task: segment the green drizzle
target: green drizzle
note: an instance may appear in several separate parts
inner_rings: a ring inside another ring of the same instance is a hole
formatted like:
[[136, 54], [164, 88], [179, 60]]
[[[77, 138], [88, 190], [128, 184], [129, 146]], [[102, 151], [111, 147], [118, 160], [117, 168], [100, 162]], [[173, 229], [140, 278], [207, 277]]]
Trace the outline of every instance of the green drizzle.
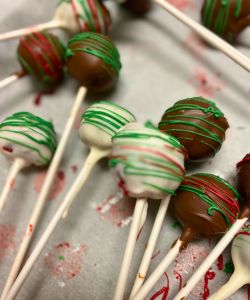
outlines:
[[[173, 134], [174, 136], [174, 132], [184, 133], [184, 137], [177, 137], [180, 139], [184, 139], [193, 140], [197, 137], [201, 137], [216, 142], [221, 145], [224, 139], [225, 129], [220, 126], [216, 123], [216, 120], [224, 117], [223, 113], [217, 108], [214, 102], [208, 100], [201, 97], [195, 97], [193, 98], [188, 98], [177, 102], [170, 108], [166, 110], [163, 116], [161, 121], [158, 126], [160, 130], [169, 134]], [[213, 145], [208, 142], [200, 141], [212, 149], [214, 154], [217, 152]], [[206, 128], [206, 125], [219, 131], [222, 133], [222, 138], [217, 134], [213, 132], [213, 129], [210, 130]], [[185, 133], [191, 133], [193, 136], [193, 138], [185, 136]], [[185, 114], [185, 111], [194, 111], [194, 114]], [[196, 114], [198, 110], [204, 113], [203, 115]], [[211, 115], [215, 120], [207, 120]], [[175, 128], [168, 128], [172, 125], [176, 125]], [[186, 127], [178, 125], [184, 125], [188, 126], [185, 130], [184, 128]], [[204, 103], [206, 107], [202, 106]], [[195, 101], [197, 103], [191, 103]], [[190, 127], [194, 130], [189, 129]]]
[[[67, 59], [73, 56], [75, 52], [82, 52], [90, 54], [95, 56], [99, 58], [112, 67], [116, 73], [120, 73], [119, 72], [121, 68], [120, 55], [118, 50], [114, 44], [109, 40], [104, 35], [90, 32], [84, 32], [86, 33], [81, 33], [72, 38], [68, 43], [68, 47], [65, 54]], [[77, 48], [73, 48], [77, 43]]]
[[94, 104], [83, 113], [82, 118], [82, 124], [89, 124], [94, 126], [100, 129], [105, 132], [112, 137], [116, 134], [119, 129], [124, 126], [128, 123], [135, 121], [135, 117], [129, 111], [122, 107], [113, 103], [106, 101], [101, 101], [95, 104]]
[[[213, 31], [217, 34], [221, 36], [225, 35], [226, 32], [228, 28], [229, 18], [232, 3], [237, 2], [235, 3], [234, 16], [237, 19], [240, 15], [242, 7], [242, 0], [234, 0], [236, 1], [228, 0], [206, 0], [204, 6], [202, 21], [205, 26]], [[219, 8], [216, 16], [215, 17], [216, 7], [217, 3], [219, 6]], [[232, 37], [229, 33], [227, 38], [230, 39], [230, 35], [232, 39]]]
[[[239, 210], [238, 200], [239, 198], [238, 192], [225, 180], [217, 176], [210, 174], [203, 173], [199, 173], [191, 176], [187, 176], [181, 185], [180, 184], [179, 190], [183, 191], [187, 191], [199, 196], [201, 200], [207, 203], [209, 207], [207, 212], [209, 216], [212, 216], [214, 210], [219, 212], [223, 217], [226, 222], [227, 226], [230, 228], [232, 224], [238, 216]], [[211, 183], [210, 179], [213, 179], [223, 184], [225, 187], [224, 189], [215, 183]], [[232, 192], [233, 196], [228, 194], [228, 190]]]
[[[185, 172], [184, 168], [176, 161], [175, 156], [178, 152], [183, 155], [183, 161], [184, 159], [184, 149], [180, 143], [173, 137], [162, 133], [157, 129], [140, 128], [142, 129], [125, 129], [118, 132], [113, 138], [113, 149], [112, 156], [109, 162], [109, 166], [115, 169], [118, 165], [122, 165], [124, 174], [128, 176], [140, 176], [146, 180], [143, 180], [143, 185], [168, 194], [173, 195], [175, 194], [175, 189], [170, 189], [160, 185], [150, 182], [149, 178], [158, 178], [177, 182], [181, 183]], [[116, 149], [121, 149], [120, 154], [116, 156]]]
[[[43, 164], [47, 164], [50, 160], [55, 151], [57, 145], [56, 138], [56, 134], [52, 123], [32, 114], [28, 112], [20, 112], [14, 114], [3, 121], [0, 125], [0, 139], [6, 140], [30, 149], [38, 154]], [[41, 152], [38, 145], [44, 145], [49, 149], [51, 153], [50, 157], [45, 157]], [[15, 133], [16, 137], [14, 138], [9, 138], [4, 134], [9, 132]], [[27, 142], [24, 142], [20, 139], [19, 141], [19, 137], [24, 136], [27, 138]], [[38, 144], [37, 147], [32, 146], [29, 142], [29, 140]], [[26, 130], [21, 129], [23, 126]], [[12, 128], [6, 128], [10, 126]], [[38, 137], [34, 136], [38, 135]]]

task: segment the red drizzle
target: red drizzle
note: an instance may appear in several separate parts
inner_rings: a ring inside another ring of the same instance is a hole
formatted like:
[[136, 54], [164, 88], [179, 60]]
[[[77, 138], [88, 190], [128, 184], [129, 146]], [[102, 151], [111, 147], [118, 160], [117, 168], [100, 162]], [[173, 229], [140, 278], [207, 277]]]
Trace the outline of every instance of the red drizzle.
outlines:
[[179, 290], [183, 289], [182, 288], [183, 280], [182, 276], [179, 272], [175, 271], [174, 272], [175, 277], [179, 282]]
[[3, 146], [3, 150], [7, 152], [12, 153], [13, 152], [13, 148], [9, 146]]
[[223, 257], [222, 253], [218, 258], [217, 263], [217, 267], [219, 271], [223, 270], [224, 266]]
[[240, 168], [244, 165], [248, 163], [250, 163], [250, 153], [248, 154], [238, 163], [236, 167], [237, 169], [238, 172]]
[[168, 296], [170, 287], [169, 284], [169, 279], [167, 274], [165, 271], [164, 275], [166, 276], [167, 283], [166, 281], [166, 286], [161, 288], [161, 289], [154, 294], [150, 299], [150, 300], [154, 300], [158, 298], [158, 297], [162, 295], [162, 296], [161, 300], [166, 300]]
[[204, 279], [204, 285], [203, 300], [205, 300], [209, 297], [210, 293], [208, 285], [209, 281], [214, 279], [216, 275], [215, 272], [213, 272], [211, 268], [206, 272]]

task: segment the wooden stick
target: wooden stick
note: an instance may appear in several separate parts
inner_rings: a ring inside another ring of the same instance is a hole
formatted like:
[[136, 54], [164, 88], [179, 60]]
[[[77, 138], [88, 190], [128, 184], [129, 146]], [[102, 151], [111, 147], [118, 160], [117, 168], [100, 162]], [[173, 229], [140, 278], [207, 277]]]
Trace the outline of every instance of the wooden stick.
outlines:
[[117, 284], [115, 294], [113, 299], [116, 300], [123, 300], [126, 285], [129, 271], [135, 246], [137, 236], [142, 216], [144, 206], [147, 201], [147, 200], [143, 198], [140, 198], [136, 200], [136, 205], [135, 207], [132, 221], [128, 238], [123, 257], [123, 259]]
[[173, 261], [179, 253], [181, 247], [183, 243], [180, 239], [178, 239], [174, 246], [171, 249], [167, 254], [160, 264], [156, 269], [150, 276], [148, 279], [142, 287], [138, 292], [132, 299], [135, 300], [143, 300], [154, 286], [168, 267]]
[[1, 89], [16, 81], [20, 78], [20, 76], [16, 74], [15, 74], [13, 75], [12, 75], [0, 81], [0, 89]]
[[16, 158], [13, 163], [10, 170], [5, 184], [0, 197], [0, 212], [2, 211], [4, 207], [7, 200], [8, 195], [11, 190], [14, 186], [14, 183], [17, 176], [22, 169], [30, 165], [30, 163], [25, 160], [21, 158]]
[[43, 185], [34, 209], [31, 216], [27, 226], [26, 231], [13, 264], [4, 288], [1, 298], [1, 300], [4, 300], [18, 273], [22, 264], [24, 258], [26, 254], [30, 243], [38, 223], [44, 206], [53, 182], [64, 152], [71, 132], [76, 119], [83, 100], [87, 92], [87, 88], [81, 87], [78, 92], [78, 94], [72, 108], [61, 138], [48, 170], [48, 172]]
[[222, 238], [214, 248], [193, 275], [188, 281], [185, 287], [179, 291], [179, 293], [175, 296], [174, 300], [179, 300], [184, 298], [188, 296], [193, 289], [198, 283], [202, 278], [214, 262], [224, 250], [232, 240], [239, 231], [243, 225], [247, 222], [248, 218], [244, 218], [242, 219], [238, 219], [229, 230]]
[[230, 58], [241, 66], [250, 73], [250, 61], [248, 57], [247, 57], [215, 34], [187, 16], [170, 4], [165, 0], [154, 0], [155, 3], [159, 5], [166, 10], [172, 15], [178, 19], [197, 33], [201, 37], [205, 40], [210, 44], [221, 51]]
[[1, 34], [0, 35], [0, 42], [20, 37], [21, 36], [25, 36], [32, 33], [33, 32], [37, 32], [41, 31], [46, 30], [57, 28], [65, 28], [65, 23], [61, 22], [57, 20], [51, 20], [51, 21], [33, 26], [21, 29], [16, 30], [9, 32]]
[[229, 299], [232, 294], [234, 293], [243, 286], [249, 283], [249, 272], [247, 272], [247, 275], [244, 271], [246, 270], [236, 270], [233, 274], [228, 282], [224, 285], [214, 294], [210, 297], [209, 296], [208, 300], [222, 300]]
[[155, 246], [157, 242], [163, 223], [166, 213], [170, 200], [170, 196], [168, 196], [162, 200], [155, 220], [149, 239], [147, 245], [144, 255], [142, 259], [141, 264], [137, 273], [137, 277], [136, 277], [132, 291], [129, 299], [133, 299], [134, 296], [138, 291], [142, 285], [145, 279], [148, 270]]
[[79, 176], [80, 177], [81, 175], [82, 179], [80, 185], [77, 189], [73, 195], [72, 193], [72, 198], [64, 212], [62, 218], [66, 218], [68, 215], [69, 210], [75, 198], [75, 197], [87, 179], [90, 173], [95, 165], [100, 159], [105, 157], [108, 156], [110, 151], [108, 150], [105, 151], [97, 149], [98, 148], [91, 148], [90, 153], [87, 158], [84, 164], [84, 167], [82, 171]]

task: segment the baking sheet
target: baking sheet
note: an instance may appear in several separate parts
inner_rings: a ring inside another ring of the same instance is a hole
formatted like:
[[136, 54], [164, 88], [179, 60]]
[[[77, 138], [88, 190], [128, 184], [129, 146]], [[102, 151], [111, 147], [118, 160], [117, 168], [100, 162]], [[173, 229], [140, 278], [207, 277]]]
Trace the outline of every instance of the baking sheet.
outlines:
[[[231, 126], [227, 133], [227, 139], [216, 158], [202, 165], [192, 167], [188, 172], [197, 171], [211, 172], [233, 182], [235, 177], [235, 164], [250, 150], [249, 101], [250, 90], [248, 73], [222, 54], [206, 45], [183, 25], [161, 9], [156, 7], [144, 18], [138, 19], [118, 9], [114, 3], [107, 3], [113, 13], [113, 25], [111, 34], [121, 53], [123, 67], [117, 89], [111, 93], [97, 98], [110, 100], [124, 106], [137, 116], [138, 121], [143, 122], [149, 119], [157, 124], [165, 109], [180, 99], [200, 95], [215, 100], [226, 116]], [[113, 179], [107, 168], [107, 160], [97, 166], [79, 195], [67, 219], [61, 222], [52, 236], [17, 298], [22, 299], [50, 300], [55, 299], [110, 300], [114, 292], [133, 209], [133, 201], [124, 200], [116, 187]], [[0, 291], [3, 288], [7, 274], [13, 261], [44, 176], [44, 170], [31, 168], [19, 176], [4, 213], [0, 215]], [[1, 120], [12, 113], [26, 110], [53, 120], [58, 136], [62, 133], [66, 119], [77, 89], [75, 82], [69, 79], [52, 95], [43, 96], [40, 105], [35, 105], [34, 101], [37, 91], [29, 78], [25, 78], [1, 91], [0, 112]], [[82, 144], [77, 136], [77, 123], [71, 135], [68, 147], [56, 181], [53, 194], [47, 202], [41, 222], [30, 249], [34, 246], [77, 175], [88, 153], [88, 147]], [[170, 299], [185, 282], [212, 248], [217, 239], [209, 241], [194, 241], [176, 261], [154, 288], [147, 299]], [[0, 0], [0, 28], [1, 32], [49, 20], [52, 16], [56, 1], [45, 0], [41, 1], [23, 0], [10, 1]], [[206, 299], [208, 292], [212, 293], [228, 280], [230, 268], [229, 250], [213, 265], [211, 271], [197, 286], [190, 299]], [[168, 249], [181, 232], [174, 218], [168, 214], [150, 268], [150, 272], [156, 267]], [[159, 203], [151, 200], [148, 219], [137, 244], [129, 281], [127, 292], [131, 290], [133, 282]], [[17, 41], [10, 41], [0, 44], [0, 79], [19, 69], [15, 54]], [[199, 0], [171, 0], [172, 3], [189, 15], [198, 20], [201, 3]], [[4, 183], [10, 164], [6, 157], [0, 156], [0, 184]], [[237, 48], [249, 56], [249, 30], [242, 35]], [[248, 299], [248, 287], [244, 287], [230, 299]], [[91, 100], [97, 99], [89, 94], [83, 108], [88, 106]], [[159, 290], [163, 292], [156, 298], [152, 298]], [[59, 33], [65, 40], [66, 36], [58, 31], [54, 31]]]

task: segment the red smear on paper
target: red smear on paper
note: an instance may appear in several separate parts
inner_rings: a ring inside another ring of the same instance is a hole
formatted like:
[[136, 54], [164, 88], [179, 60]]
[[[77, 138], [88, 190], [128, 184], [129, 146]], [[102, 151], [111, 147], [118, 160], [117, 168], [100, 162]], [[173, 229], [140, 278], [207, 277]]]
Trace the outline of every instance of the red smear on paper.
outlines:
[[221, 254], [218, 258], [217, 263], [217, 267], [219, 271], [223, 270], [224, 268], [223, 255]]
[[179, 290], [181, 290], [183, 281], [182, 276], [181, 274], [176, 271], [174, 271], [174, 275], [177, 281], [178, 279], [179, 283]]
[[197, 69], [195, 70], [194, 71], [193, 78], [190, 82], [194, 88], [196, 92], [197, 95], [207, 97], [212, 97], [214, 96], [222, 89], [223, 85], [218, 74], [216, 75], [211, 75], [206, 71], [201, 69]]
[[46, 266], [52, 275], [54, 277], [58, 280], [58, 284], [62, 287], [65, 286], [66, 282], [72, 279], [78, 275], [81, 271], [84, 259], [84, 255], [87, 249], [86, 245], [81, 245], [73, 246], [66, 242], [65, 243], [61, 243], [53, 247], [52, 251], [46, 254], [44, 261]]
[[154, 254], [153, 255], [151, 258], [151, 260], [152, 260], [158, 256], [159, 254], [160, 256], [161, 251], [159, 250]]
[[[52, 185], [51, 190], [49, 194], [48, 199], [50, 201], [55, 199], [63, 190], [65, 186], [66, 181], [64, 172], [59, 170], [53, 184]], [[36, 192], [39, 193], [40, 193], [42, 187], [47, 173], [48, 172], [44, 171], [36, 175], [33, 181], [33, 185]]]
[[196, 34], [192, 32], [187, 36], [187, 37], [183, 43], [184, 47], [195, 57], [200, 57], [203, 55], [206, 48], [205, 44], [201, 38]]
[[166, 278], [167, 281], [165, 286], [163, 287], [153, 295], [150, 299], [150, 300], [154, 300], [158, 298], [159, 296], [163, 296], [162, 297], [158, 299], [165, 300], [166, 300], [168, 296], [170, 287], [169, 282], [169, 278], [166, 272], [164, 274]]
[[6, 256], [13, 250], [15, 249], [16, 245], [15, 239], [16, 235], [16, 227], [12, 225], [8, 225], [0, 224], [0, 261], [3, 261]]
[[13, 152], [13, 148], [9, 146], [3, 146], [3, 150], [7, 152], [12, 153]]
[[184, 10], [188, 8], [190, 8], [194, 9], [195, 7], [195, 5], [193, 1], [189, 0], [167, 0], [167, 2], [171, 4], [176, 7], [176, 8], [180, 10]]
[[76, 173], [78, 169], [77, 165], [72, 165], [71, 168], [72, 172], [75, 173]]
[[51, 90], [52, 91], [47, 91], [39, 92], [34, 99], [33, 104], [36, 106], [40, 106], [42, 103], [42, 97], [46, 95], [51, 95], [55, 92]]
[[205, 300], [209, 297], [210, 293], [208, 285], [210, 280], [213, 280], [215, 277], [216, 276], [215, 272], [213, 272], [211, 268], [206, 272], [204, 279], [204, 285], [203, 300]]
[[95, 208], [102, 220], [106, 221], [114, 225], [119, 228], [123, 228], [129, 224], [132, 218], [133, 213], [135, 204], [135, 199], [132, 199], [128, 197], [124, 197], [123, 194], [118, 192], [117, 194], [113, 195], [110, 196], [106, 199], [100, 204], [95, 207]]

